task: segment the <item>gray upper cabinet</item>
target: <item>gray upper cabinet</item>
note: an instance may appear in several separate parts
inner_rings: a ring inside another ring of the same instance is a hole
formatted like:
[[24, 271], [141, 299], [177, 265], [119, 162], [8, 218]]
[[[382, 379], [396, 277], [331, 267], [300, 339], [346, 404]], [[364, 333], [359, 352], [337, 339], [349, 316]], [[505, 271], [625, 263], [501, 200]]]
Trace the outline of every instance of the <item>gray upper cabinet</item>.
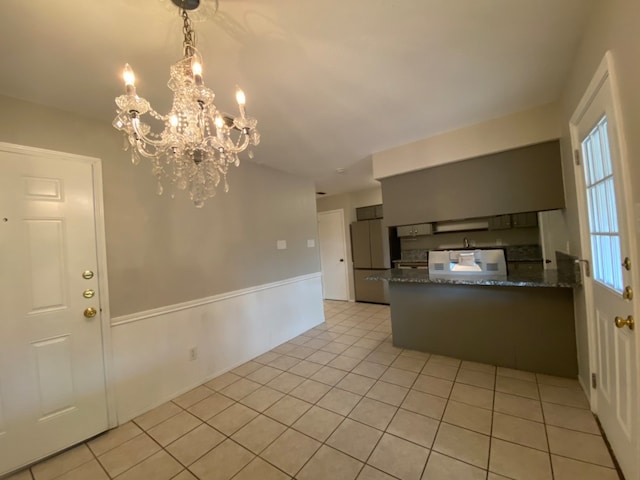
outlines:
[[360, 221], [351, 223], [351, 235], [353, 266], [357, 269], [368, 269], [372, 268], [381, 269], [390, 268], [390, 254], [388, 229], [382, 225], [382, 220], [376, 219], [377, 220]]
[[363, 207], [356, 208], [356, 219], [359, 221], [377, 219], [383, 218], [383, 208], [382, 204], [378, 205], [375, 205]]
[[468, 218], [489, 217], [506, 214], [560, 209], [565, 207], [559, 142], [556, 140], [480, 157], [381, 179], [385, 211], [384, 223], [391, 226], [416, 224]]
[[431, 235], [433, 232], [432, 224], [428, 223], [412, 225], [401, 226], [397, 227], [397, 237], [405, 237], [425, 235]]

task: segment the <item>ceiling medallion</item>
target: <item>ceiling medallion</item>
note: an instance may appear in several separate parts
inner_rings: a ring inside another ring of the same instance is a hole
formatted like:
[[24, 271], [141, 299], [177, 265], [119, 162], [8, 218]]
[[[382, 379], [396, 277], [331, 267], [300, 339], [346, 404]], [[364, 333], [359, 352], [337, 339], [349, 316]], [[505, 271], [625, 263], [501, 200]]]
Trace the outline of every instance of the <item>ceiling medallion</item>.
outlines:
[[[198, 8], [201, 0], [170, 0], [179, 7], [183, 22], [183, 58], [170, 67], [170, 79], [167, 85], [174, 93], [172, 107], [168, 114], [162, 115], [155, 111], [147, 100], [137, 95], [133, 70], [126, 63], [123, 75], [126, 93], [116, 98], [117, 116], [113, 123], [114, 127], [123, 132], [126, 139], [125, 149], [131, 148], [132, 162], [137, 165], [142, 157], [150, 158], [153, 174], [157, 179], [157, 194], [163, 194], [163, 183], [167, 181], [175, 188], [188, 191], [191, 199], [196, 207], [202, 207], [206, 199], [214, 196], [218, 186], [222, 180], [225, 193], [229, 190], [226, 176], [230, 165], [238, 166], [240, 161], [238, 155], [250, 145], [256, 146], [260, 140], [256, 120], [246, 115], [245, 96], [242, 90], [236, 88], [236, 98], [240, 114], [234, 118], [218, 110], [214, 104], [215, 93], [204, 85], [202, 58], [195, 46], [195, 37], [188, 11]], [[153, 132], [151, 124], [157, 124], [165, 128], [160, 132]], [[249, 150], [249, 158], [254, 156]]]

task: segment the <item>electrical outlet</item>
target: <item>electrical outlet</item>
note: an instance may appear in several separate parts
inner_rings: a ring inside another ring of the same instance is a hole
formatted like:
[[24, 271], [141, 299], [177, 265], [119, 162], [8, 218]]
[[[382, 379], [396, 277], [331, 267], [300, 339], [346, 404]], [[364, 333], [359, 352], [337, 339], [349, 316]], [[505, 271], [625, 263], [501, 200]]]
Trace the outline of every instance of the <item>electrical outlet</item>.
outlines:
[[315, 240], [313, 239], [308, 239], [307, 242], [307, 247], [310, 248], [314, 248], [315, 246]]
[[191, 361], [195, 361], [198, 357], [198, 352], [197, 347], [191, 347], [189, 350], [189, 360]]
[[278, 240], [276, 245], [278, 250], [283, 250], [287, 248], [287, 244], [286, 240]]

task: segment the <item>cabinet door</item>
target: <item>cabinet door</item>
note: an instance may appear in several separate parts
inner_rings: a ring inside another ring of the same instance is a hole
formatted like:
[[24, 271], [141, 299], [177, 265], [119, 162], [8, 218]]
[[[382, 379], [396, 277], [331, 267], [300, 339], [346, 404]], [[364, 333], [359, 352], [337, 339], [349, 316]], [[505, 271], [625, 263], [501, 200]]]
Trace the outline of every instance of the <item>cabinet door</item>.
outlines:
[[369, 221], [361, 221], [351, 223], [351, 233], [352, 255], [354, 268], [371, 268], [371, 253], [369, 229]]
[[365, 278], [378, 272], [373, 270], [354, 270], [355, 297], [357, 301], [389, 304], [388, 293], [388, 284], [384, 281], [373, 281], [367, 280]]
[[376, 219], [380, 219], [383, 218], [383, 205], [376, 205], [375, 207], [374, 205], [375, 213], [375, 217]]
[[390, 268], [390, 260], [389, 237], [388, 228], [382, 226], [382, 220], [378, 219], [369, 221], [370, 244], [371, 252], [371, 268], [380, 268], [378, 269]]
[[408, 225], [404, 226], [401, 226], [397, 227], [397, 236], [400, 237], [405, 237], [414, 235], [413, 231], [414, 227], [413, 225]]
[[362, 207], [356, 208], [356, 218], [359, 222], [360, 221], [368, 220], [376, 218], [375, 214], [376, 214], [375, 206], [368, 206], [366, 207]]
[[512, 223], [513, 227], [534, 227], [538, 225], [537, 212], [528, 212], [524, 213], [512, 214]]
[[508, 229], [512, 227], [511, 215], [500, 215], [494, 216], [489, 218], [489, 230], [499, 230]]
[[432, 224], [428, 223], [424, 223], [426, 224], [422, 224], [414, 225], [414, 229], [415, 235], [431, 235], [432, 233]]

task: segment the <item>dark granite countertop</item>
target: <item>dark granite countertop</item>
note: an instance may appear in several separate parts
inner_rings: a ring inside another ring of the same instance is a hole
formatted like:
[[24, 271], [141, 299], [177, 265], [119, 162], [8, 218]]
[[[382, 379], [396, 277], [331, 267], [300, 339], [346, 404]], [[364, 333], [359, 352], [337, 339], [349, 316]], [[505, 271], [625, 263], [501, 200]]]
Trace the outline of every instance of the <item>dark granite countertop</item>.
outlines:
[[430, 278], [428, 270], [408, 269], [399, 269], [395, 268], [367, 277], [367, 280], [383, 280], [396, 283], [452, 284], [488, 286], [533, 287], [572, 288], [580, 284], [578, 280], [563, 275], [559, 276], [557, 270], [547, 270], [540, 272], [517, 272], [509, 273], [506, 277], [494, 278], [486, 278], [474, 276], [455, 276], [447, 278]]

